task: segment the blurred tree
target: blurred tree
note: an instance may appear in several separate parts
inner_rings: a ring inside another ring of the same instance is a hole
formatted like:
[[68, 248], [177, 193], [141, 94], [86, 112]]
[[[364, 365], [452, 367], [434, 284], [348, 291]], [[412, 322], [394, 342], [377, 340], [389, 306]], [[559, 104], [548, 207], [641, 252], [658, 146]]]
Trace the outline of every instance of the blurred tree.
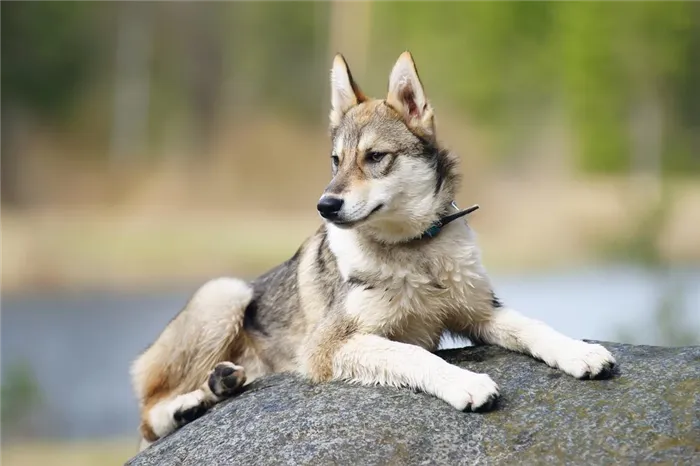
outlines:
[[186, 5], [189, 13], [185, 18], [181, 28], [185, 31], [185, 80], [187, 87], [188, 101], [194, 133], [193, 143], [203, 154], [208, 154], [208, 147], [216, 121], [219, 116], [219, 104], [221, 93], [223, 74], [223, 37], [225, 33], [224, 25], [221, 20], [221, 4], [213, 4], [203, 8], [194, 3]]
[[679, 15], [678, 21], [682, 23], [682, 28], [675, 33], [685, 37], [676, 56], [677, 62], [682, 64], [682, 72], [674, 73], [669, 80], [668, 87], [670, 96], [679, 113], [670, 115], [670, 126], [679, 129], [680, 137], [669, 141], [670, 149], [677, 156], [664, 158], [664, 164], [670, 169], [680, 173], [691, 170], [696, 172], [700, 170], [700, 2], [692, 2], [686, 6], [685, 16]]
[[33, 118], [54, 119], [64, 116], [88, 76], [90, 58], [92, 50], [86, 34], [90, 25], [89, 19], [93, 6], [85, 3], [71, 2], [1, 2], [0, 6], [1, 18], [1, 50], [2, 70], [1, 81], [2, 103], [2, 203], [19, 203], [22, 199], [17, 181], [19, 160], [17, 158], [21, 151], [19, 147], [21, 134]]
[[165, 126], [165, 147], [184, 146], [178, 151], [172, 152], [165, 150], [165, 155], [171, 158], [177, 154], [190, 157], [190, 161], [200, 160], [209, 154], [209, 146], [220, 118], [227, 102], [222, 102], [224, 89], [223, 81], [225, 69], [228, 36], [233, 34], [226, 13], [236, 5], [213, 2], [199, 3], [184, 2], [175, 4], [153, 4], [152, 16], [158, 20], [158, 35], [152, 68], [153, 104], [150, 121], [154, 127]]
[[316, 120], [325, 103], [319, 96], [318, 87], [327, 81], [327, 72], [321, 72], [329, 66], [329, 58], [322, 62], [316, 55], [321, 48], [316, 44], [328, 42], [327, 31], [318, 26], [318, 15], [328, 17], [330, 5], [326, 3], [308, 2], [240, 2], [231, 7], [234, 27], [229, 52], [237, 67], [233, 72], [234, 78], [241, 86], [237, 91], [236, 100], [252, 111], [270, 108], [285, 112], [286, 117]]
[[146, 2], [123, 2], [117, 6], [117, 17], [114, 83], [114, 99], [110, 149], [111, 162], [115, 164], [124, 162], [125, 158], [131, 158], [144, 149], [146, 144], [150, 97], [152, 33], [152, 6]]

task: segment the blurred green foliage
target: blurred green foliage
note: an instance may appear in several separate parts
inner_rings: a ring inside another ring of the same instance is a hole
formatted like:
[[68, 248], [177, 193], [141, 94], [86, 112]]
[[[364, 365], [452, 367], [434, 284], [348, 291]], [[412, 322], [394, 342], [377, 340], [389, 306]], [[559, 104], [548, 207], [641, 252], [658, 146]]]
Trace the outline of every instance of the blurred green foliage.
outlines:
[[21, 431], [23, 427], [23, 423], [41, 401], [41, 395], [38, 381], [33, 373], [29, 364], [25, 361], [15, 361], [9, 365], [4, 372], [3, 377], [0, 400], [1, 410], [1, 425], [3, 431], [13, 433], [17, 431]]
[[[480, 124], [497, 129], [526, 126], [538, 115], [560, 107], [576, 143], [578, 168], [595, 172], [627, 171], [633, 163], [629, 123], [645, 102], [653, 102], [662, 118], [661, 160], [664, 171], [678, 173], [700, 170], [700, 2], [377, 2], [370, 7], [370, 36], [365, 67], [368, 82], [385, 82], [391, 64], [401, 50], [412, 49], [431, 94], [474, 116]], [[198, 59], [215, 49], [214, 59], [222, 62], [223, 75], [205, 80], [204, 89], [224, 87], [220, 80], [233, 79], [229, 96], [211, 94], [214, 101], [236, 102], [255, 101], [258, 107], [272, 107], [306, 119], [319, 118], [328, 101], [319, 89], [326, 81], [331, 52], [328, 48], [332, 3], [244, 2], [181, 5], [150, 3], [157, 54], [151, 61], [153, 94], [163, 98], [150, 110], [158, 116], [179, 107], [172, 102], [186, 99], [169, 67], [187, 60], [182, 54], [183, 42], [192, 42], [190, 67], [207, 70]], [[69, 105], [89, 79], [111, 81], [110, 70], [116, 32], [112, 18], [121, 5], [74, 2], [2, 2], [2, 96], [46, 117]], [[188, 8], [179, 18], [173, 11]], [[508, 143], [518, 145], [517, 135]]]
[[297, 114], [306, 119], [317, 117], [324, 105], [319, 95], [319, 84], [326, 81], [326, 73], [318, 72], [320, 64], [323, 70], [330, 65], [320, 60], [327, 50], [319, 51], [318, 43], [320, 37], [326, 38], [328, 33], [328, 23], [318, 20], [319, 16], [327, 17], [331, 6], [325, 2], [243, 2], [236, 5], [227, 5], [228, 15], [235, 27], [230, 28], [228, 50], [236, 67], [231, 71], [238, 79], [256, 88], [246, 94], [264, 105], [279, 105], [289, 110], [291, 115]]
[[22, 105], [37, 113], [60, 117], [78, 94], [88, 75], [91, 60], [93, 56], [88, 33], [91, 28], [88, 4], [76, 2], [3, 2], [0, 6], [1, 11], [2, 93], [4, 107], [7, 103]]
[[548, 105], [563, 105], [578, 143], [579, 166], [584, 170], [614, 172], [631, 168], [628, 122], [637, 102], [646, 99], [658, 99], [668, 122], [663, 148], [664, 167], [677, 172], [700, 169], [700, 141], [698, 134], [700, 113], [700, 2], [452, 2], [448, 3], [424, 2], [407, 3], [379, 2], [375, 7], [373, 34], [381, 38], [382, 56], [387, 60], [400, 47], [410, 48], [419, 59], [420, 73], [441, 85], [435, 90], [481, 120], [500, 126], [511, 117], [527, 121]]

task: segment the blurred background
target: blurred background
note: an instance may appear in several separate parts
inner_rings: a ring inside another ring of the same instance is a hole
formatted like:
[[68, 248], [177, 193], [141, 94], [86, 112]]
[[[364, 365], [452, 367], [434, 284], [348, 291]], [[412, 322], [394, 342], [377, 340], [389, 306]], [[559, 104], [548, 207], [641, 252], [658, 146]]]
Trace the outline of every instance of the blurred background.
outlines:
[[379, 98], [384, 96], [390, 69], [402, 50], [411, 49], [437, 115], [438, 137], [460, 156], [464, 180], [457, 204], [482, 206], [469, 220], [478, 233], [485, 261], [503, 301], [575, 337], [659, 345], [700, 344], [700, 2], [517, 3], [273, 2], [229, 3], [179, 2], [2, 2], [2, 179], [2, 455], [7, 464], [121, 464], [136, 451], [138, 415], [128, 376], [129, 362], [152, 341], [203, 280], [225, 274], [251, 278], [288, 257], [320, 223], [314, 206], [329, 179], [329, 71], [334, 52], [343, 52], [364, 92]]

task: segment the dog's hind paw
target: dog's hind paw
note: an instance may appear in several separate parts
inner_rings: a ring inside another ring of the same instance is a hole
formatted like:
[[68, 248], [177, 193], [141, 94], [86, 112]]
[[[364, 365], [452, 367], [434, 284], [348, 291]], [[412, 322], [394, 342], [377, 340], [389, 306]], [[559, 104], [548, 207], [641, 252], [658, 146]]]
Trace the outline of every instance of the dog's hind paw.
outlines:
[[216, 365], [214, 369], [210, 373], [208, 383], [209, 388], [214, 395], [221, 398], [226, 398], [232, 396], [246, 381], [245, 369], [230, 362], [221, 362]]

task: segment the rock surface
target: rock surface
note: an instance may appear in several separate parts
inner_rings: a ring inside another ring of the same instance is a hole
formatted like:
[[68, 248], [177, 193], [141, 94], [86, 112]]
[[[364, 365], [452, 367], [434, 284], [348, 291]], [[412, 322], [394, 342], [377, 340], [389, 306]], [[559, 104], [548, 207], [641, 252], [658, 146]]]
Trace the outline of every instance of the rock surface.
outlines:
[[129, 465], [219, 465], [336, 464], [359, 465], [558, 464], [700, 464], [700, 347], [670, 348], [603, 343], [617, 357], [619, 371], [613, 379], [579, 381], [530, 358], [494, 347], [472, 347], [438, 352], [446, 361], [471, 370], [488, 373], [500, 386], [502, 397], [496, 410], [481, 414], [459, 412], [436, 398], [406, 389], [352, 386], [338, 382], [314, 386], [294, 376], [281, 373], [253, 382], [243, 394], [218, 406], [208, 414], [158, 442], [129, 461]]

